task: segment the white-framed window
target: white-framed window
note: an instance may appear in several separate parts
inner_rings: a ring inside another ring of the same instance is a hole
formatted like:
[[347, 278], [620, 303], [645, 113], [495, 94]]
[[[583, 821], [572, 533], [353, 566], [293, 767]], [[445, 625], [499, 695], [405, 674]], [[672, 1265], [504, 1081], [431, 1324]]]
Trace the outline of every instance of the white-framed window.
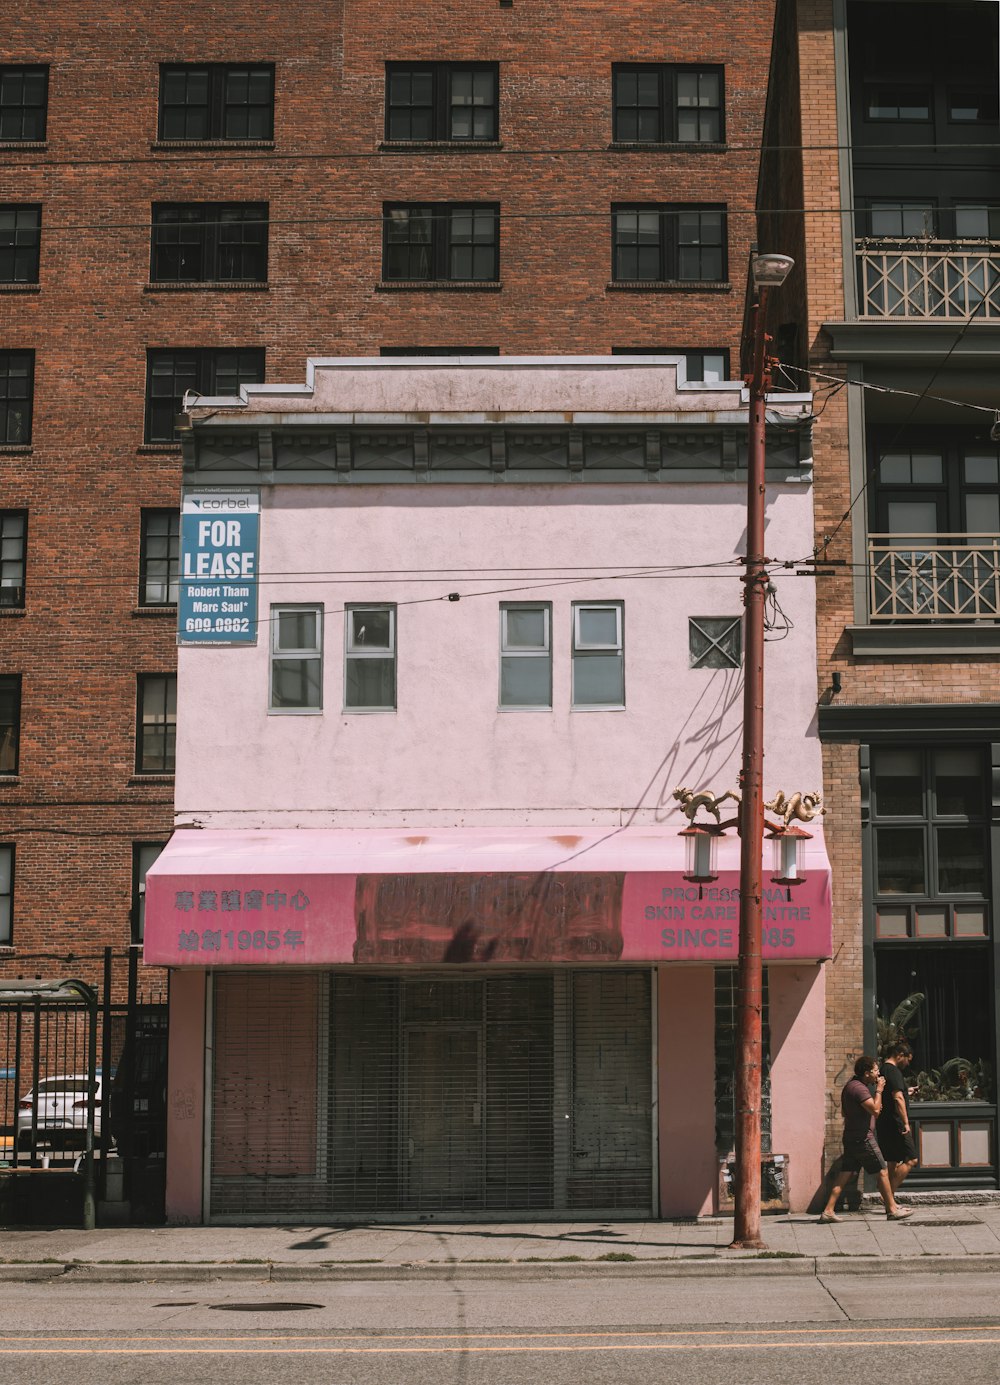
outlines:
[[572, 680], [572, 707], [577, 708], [623, 708], [625, 703], [623, 634], [623, 603], [617, 601], [573, 603]]
[[507, 710], [548, 710], [552, 704], [551, 602], [504, 602], [500, 608], [500, 669], [499, 708]]
[[270, 711], [282, 713], [315, 713], [322, 710], [322, 657], [323, 607], [319, 605], [284, 605], [271, 607]]
[[351, 604], [346, 607], [344, 708], [348, 711], [390, 711], [396, 709], [396, 608], [390, 604]]

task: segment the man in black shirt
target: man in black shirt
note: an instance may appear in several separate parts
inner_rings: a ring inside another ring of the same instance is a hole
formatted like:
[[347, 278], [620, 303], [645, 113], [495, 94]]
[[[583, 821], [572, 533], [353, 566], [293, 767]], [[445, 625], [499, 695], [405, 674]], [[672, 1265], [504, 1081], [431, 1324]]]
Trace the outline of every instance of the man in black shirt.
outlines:
[[838, 1171], [832, 1176], [827, 1203], [818, 1220], [824, 1224], [841, 1221], [835, 1210], [837, 1202], [847, 1185], [854, 1180], [862, 1169], [876, 1175], [878, 1191], [883, 1202], [888, 1220], [901, 1221], [912, 1216], [911, 1210], [899, 1206], [889, 1180], [887, 1164], [878, 1143], [875, 1132], [877, 1119], [882, 1109], [882, 1096], [886, 1081], [880, 1076], [878, 1060], [863, 1054], [854, 1064], [854, 1077], [845, 1084], [841, 1094], [841, 1106], [844, 1119], [843, 1154]]
[[881, 1070], [885, 1083], [882, 1107], [876, 1121], [877, 1140], [887, 1161], [891, 1187], [894, 1195], [918, 1160], [909, 1117], [909, 1088], [903, 1075], [912, 1060], [912, 1051], [908, 1043], [900, 1041], [888, 1046]]

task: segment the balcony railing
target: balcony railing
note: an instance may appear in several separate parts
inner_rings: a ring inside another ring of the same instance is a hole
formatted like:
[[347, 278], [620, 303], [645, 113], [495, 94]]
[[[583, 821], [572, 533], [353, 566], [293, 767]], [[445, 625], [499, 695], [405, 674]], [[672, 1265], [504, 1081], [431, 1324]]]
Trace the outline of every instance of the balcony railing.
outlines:
[[921, 320], [962, 320], [975, 313], [977, 320], [1000, 319], [1000, 242], [917, 239], [888, 240], [883, 238], [858, 240], [856, 246], [859, 275], [860, 315], [864, 319]]
[[940, 621], [968, 622], [1000, 620], [1000, 536], [980, 534], [874, 534], [869, 537], [869, 591], [871, 622]]

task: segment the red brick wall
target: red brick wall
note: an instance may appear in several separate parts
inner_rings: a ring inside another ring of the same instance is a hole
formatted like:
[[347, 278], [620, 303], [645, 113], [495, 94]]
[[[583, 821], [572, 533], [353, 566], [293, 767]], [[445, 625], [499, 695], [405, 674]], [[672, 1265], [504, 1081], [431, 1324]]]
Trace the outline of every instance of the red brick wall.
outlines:
[[[17, 841], [14, 969], [46, 970], [24, 956], [41, 951], [89, 953], [128, 941], [132, 841], [169, 836], [171, 785], [132, 783], [136, 672], [170, 670], [175, 657], [171, 620], [135, 617], [140, 508], [177, 503], [181, 468], [175, 450], [142, 450], [145, 355], [147, 346], [265, 345], [269, 380], [302, 380], [308, 354], [375, 354], [381, 345], [499, 345], [504, 353], [607, 352], [612, 346], [729, 347], [737, 358], [744, 267], [754, 204], [758, 142], [768, 70], [772, 6], [743, 0], [699, 4], [548, 2], [352, 5], [316, 0], [206, 8], [203, 2], [111, 7], [68, 0], [56, 6], [15, 7], [5, 17], [0, 61], [51, 64], [47, 150], [0, 149], [0, 201], [39, 201], [44, 205], [40, 292], [0, 294], [0, 348], [31, 347], [37, 352], [33, 447], [29, 453], [0, 452], [0, 504], [30, 508], [27, 613], [0, 621], [0, 671], [24, 673], [21, 778], [0, 788], [0, 841]], [[378, 292], [382, 199], [495, 199], [502, 202], [501, 293]], [[172, 200], [269, 200], [271, 213], [270, 280], [266, 292], [147, 292], [150, 202]], [[381, 154], [385, 59], [496, 59], [500, 61], [502, 152]], [[617, 199], [728, 202], [732, 293], [610, 292], [610, 203]], [[724, 153], [610, 153], [610, 63], [616, 60], [700, 61], [726, 64], [728, 139], [743, 148]], [[160, 61], [275, 61], [275, 147], [272, 151], [154, 150]]]
[[[941, 704], [1000, 700], [996, 656], [855, 658], [847, 628], [864, 618], [854, 605], [852, 526], [864, 522], [865, 498], [858, 502], [846, 522], [840, 523], [851, 507], [848, 386], [824, 404], [814, 428], [814, 500], [817, 541], [837, 533], [827, 552], [846, 566], [816, 581], [818, 640], [817, 694], [823, 702], [832, 698], [832, 673], [841, 674], [841, 689], [835, 696], [836, 705]], [[797, 61], [800, 90], [802, 203], [809, 213], [805, 218], [808, 303], [803, 326], [811, 366], [823, 375], [813, 378], [813, 389], [826, 391], [829, 375], [844, 375], [843, 367], [830, 359], [830, 341], [823, 324], [844, 319], [844, 267], [839, 209], [850, 204], [850, 190], [841, 187], [837, 143], [833, 0], [797, 0], [794, 6], [797, 34], [788, 56]], [[834, 957], [827, 970], [828, 1146], [832, 1154], [839, 1146], [841, 1124], [837, 1095], [863, 1045], [862, 928], [863, 895], [858, 744], [824, 746], [825, 833], [833, 868]], [[907, 385], [919, 391], [927, 384], [927, 370], [921, 367]], [[902, 419], [910, 401], [900, 403]]]

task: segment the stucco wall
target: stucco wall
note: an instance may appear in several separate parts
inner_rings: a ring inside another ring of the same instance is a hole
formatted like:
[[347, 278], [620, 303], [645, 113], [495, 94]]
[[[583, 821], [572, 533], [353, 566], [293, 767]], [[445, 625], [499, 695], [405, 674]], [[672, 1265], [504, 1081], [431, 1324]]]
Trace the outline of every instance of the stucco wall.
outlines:
[[[215, 826], [434, 823], [658, 820], [673, 809], [674, 786], [729, 788], [737, 781], [741, 712], [740, 672], [689, 668], [688, 618], [740, 614], [744, 489], [735, 483], [711, 485], [382, 488], [281, 487], [262, 491], [260, 631], [256, 648], [181, 649], [176, 805], [182, 822], [192, 815]], [[765, 784], [768, 791], [821, 788], [820, 756], [815, 734], [813, 582], [787, 573], [775, 577], [780, 602], [794, 628], [769, 646]], [[268, 715], [268, 613], [271, 603], [323, 603], [325, 613], [322, 715]], [[344, 602], [398, 602], [398, 711], [379, 714], [343, 713]], [[499, 603], [504, 599], [552, 601], [553, 710], [498, 713]], [[624, 600], [626, 711], [573, 711], [570, 707], [572, 601]], [[781, 485], [768, 490], [768, 554], [776, 558], [800, 558], [812, 548], [809, 486]]]

